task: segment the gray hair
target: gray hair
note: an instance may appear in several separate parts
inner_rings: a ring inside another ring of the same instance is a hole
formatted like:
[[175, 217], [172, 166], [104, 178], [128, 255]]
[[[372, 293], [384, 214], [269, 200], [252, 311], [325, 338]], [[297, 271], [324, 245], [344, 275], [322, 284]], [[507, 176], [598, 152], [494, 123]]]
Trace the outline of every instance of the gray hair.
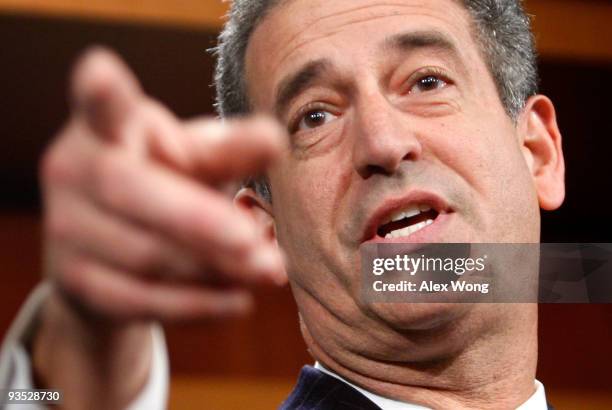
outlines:
[[[528, 98], [538, 92], [538, 80], [534, 39], [530, 29], [530, 20], [523, 9], [521, 0], [456, 0], [462, 4], [472, 17], [475, 38], [479, 44], [481, 53], [496, 84], [497, 90], [506, 112], [512, 120], [516, 120], [523, 109]], [[248, 113], [251, 109], [245, 81], [245, 56], [250, 36], [259, 23], [272, 8], [284, 0], [233, 0], [228, 20], [219, 38], [218, 45], [214, 50], [217, 57], [217, 62], [214, 79], [217, 94], [216, 107], [221, 117], [229, 117]], [[263, 196], [269, 198], [270, 193], [266, 183], [256, 183], [252, 184]]]

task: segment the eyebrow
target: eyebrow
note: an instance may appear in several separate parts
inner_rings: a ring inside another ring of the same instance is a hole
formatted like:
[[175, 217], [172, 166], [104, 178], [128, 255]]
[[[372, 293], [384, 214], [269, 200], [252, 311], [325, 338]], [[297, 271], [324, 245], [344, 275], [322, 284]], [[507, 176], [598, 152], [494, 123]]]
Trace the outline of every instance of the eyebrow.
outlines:
[[448, 36], [441, 32], [433, 30], [431, 31], [414, 31], [396, 34], [383, 40], [383, 48], [386, 48], [404, 52], [408, 52], [424, 48], [433, 48], [452, 53], [456, 58], [459, 55], [458, 50], [453, 41]]
[[[329, 59], [321, 58], [306, 63], [294, 73], [287, 76], [281, 81], [277, 90], [275, 101], [275, 112], [279, 119], [287, 109], [289, 104], [299, 95], [305, 90], [309, 88], [315, 83], [327, 72], [331, 71], [332, 67], [332, 63]], [[405, 53], [411, 52], [418, 49], [428, 48], [432, 48], [450, 52], [454, 60], [459, 61], [459, 53], [456, 46], [447, 36], [440, 32], [436, 31], [412, 31], [393, 35], [383, 40], [381, 48], [395, 50]]]
[[312, 86], [324, 73], [330, 70], [331, 62], [327, 59], [318, 59], [309, 62], [304, 65], [294, 73], [284, 78], [281, 82], [276, 93], [275, 108], [275, 112], [279, 117], [286, 110], [289, 103], [305, 90]]

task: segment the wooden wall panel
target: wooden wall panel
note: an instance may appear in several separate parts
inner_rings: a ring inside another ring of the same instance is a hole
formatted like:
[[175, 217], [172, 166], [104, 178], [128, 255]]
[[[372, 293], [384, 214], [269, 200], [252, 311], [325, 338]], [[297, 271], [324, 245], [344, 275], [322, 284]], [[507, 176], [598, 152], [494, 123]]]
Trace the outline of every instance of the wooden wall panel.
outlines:
[[[229, 3], [218, 0], [177, 0], [87, 0], [0, 0], [0, 12], [48, 16], [71, 17], [111, 21], [142, 23], [199, 29], [216, 30], [220, 28]], [[612, 27], [609, 23], [612, 19], [612, 4], [606, 1], [584, 0], [526, 0], [526, 7], [529, 13], [534, 16], [534, 28], [540, 53], [544, 56], [578, 59], [590, 61], [612, 61], [612, 51], [608, 39], [612, 38]]]
[[527, 0], [526, 5], [527, 10], [533, 17], [533, 27], [539, 52], [545, 58], [559, 58], [592, 61], [612, 61], [612, 46], [610, 42], [612, 35], [612, 4], [608, 1], [559, 0]]
[[293, 380], [264, 378], [263, 379], [192, 377], [178, 376], [173, 379], [169, 405], [170, 410], [183, 410], [199, 409], [222, 410], [269, 410], [278, 408], [279, 404], [287, 397], [293, 386]]
[[3, 337], [8, 327], [17, 313], [25, 298], [40, 278], [41, 256], [41, 242], [39, 224], [39, 218], [34, 214], [26, 212], [5, 212], [0, 212], [0, 337]]
[[222, 18], [227, 10], [228, 3], [218, 0], [96, 0], [0, 0], [0, 10], [6, 13], [15, 13], [45, 16], [70, 17], [111, 21], [145, 23], [166, 25], [199, 29], [217, 29], [222, 23]]

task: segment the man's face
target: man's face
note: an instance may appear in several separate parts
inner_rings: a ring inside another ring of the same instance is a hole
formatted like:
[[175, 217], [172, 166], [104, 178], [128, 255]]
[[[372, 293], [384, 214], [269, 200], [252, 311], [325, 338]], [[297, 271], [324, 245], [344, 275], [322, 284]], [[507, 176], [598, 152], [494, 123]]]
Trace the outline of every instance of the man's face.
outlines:
[[[465, 314], [470, 307], [438, 305], [364, 305], [360, 300], [360, 246], [367, 242], [533, 242], [539, 241], [539, 210], [533, 180], [524, 158], [517, 129], [505, 112], [492, 77], [472, 33], [469, 13], [452, 0], [403, 0], [392, 3], [376, 0], [291, 0], [273, 9], [256, 29], [248, 46], [246, 62], [248, 90], [254, 110], [275, 114], [290, 132], [290, 147], [269, 175], [273, 200], [272, 206], [278, 241], [288, 255], [289, 273], [299, 307], [310, 333], [316, 333], [336, 323], [341, 335], [344, 327], [357, 329], [373, 325], [372, 316], [404, 328], [424, 328]], [[403, 211], [413, 214], [417, 209], [422, 213], [397, 224], [386, 223]]]

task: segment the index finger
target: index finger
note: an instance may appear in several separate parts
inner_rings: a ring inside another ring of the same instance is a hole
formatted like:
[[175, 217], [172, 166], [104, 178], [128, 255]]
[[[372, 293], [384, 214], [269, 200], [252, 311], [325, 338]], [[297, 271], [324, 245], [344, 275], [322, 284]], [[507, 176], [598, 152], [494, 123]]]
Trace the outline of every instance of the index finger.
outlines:
[[274, 120], [264, 117], [253, 117], [236, 120], [224, 121], [208, 119], [199, 119], [186, 122], [184, 135], [188, 149], [187, 171], [198, 178], [210, 183], [217, 183], [244, 177], [263, 171], [287, 146], [288, 137], [284, 129]]

